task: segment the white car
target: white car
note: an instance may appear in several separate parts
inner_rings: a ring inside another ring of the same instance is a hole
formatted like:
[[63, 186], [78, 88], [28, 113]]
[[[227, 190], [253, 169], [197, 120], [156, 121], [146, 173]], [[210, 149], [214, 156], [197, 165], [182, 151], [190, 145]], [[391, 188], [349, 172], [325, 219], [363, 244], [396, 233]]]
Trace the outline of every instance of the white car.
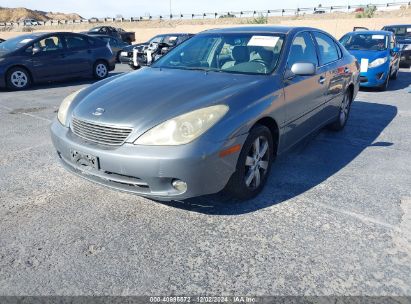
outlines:
[[37, 20], [33, 19], [25, 19], [24, 21], [23, 19], [24, 26], [38, 26], [39, 24], [39, 22]]

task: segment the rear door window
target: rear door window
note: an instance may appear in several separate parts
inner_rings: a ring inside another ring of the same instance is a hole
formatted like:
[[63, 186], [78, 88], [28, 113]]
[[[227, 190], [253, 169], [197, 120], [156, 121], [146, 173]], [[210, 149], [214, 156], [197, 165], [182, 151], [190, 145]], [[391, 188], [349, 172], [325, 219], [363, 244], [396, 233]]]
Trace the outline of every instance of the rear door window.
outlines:
[[70, 49], [81, 49], [88, 48], [89, 45], [86, 37], [77, 36], [69, 35], [70, 36], [65, 36], [65, 40], [67, 48]]

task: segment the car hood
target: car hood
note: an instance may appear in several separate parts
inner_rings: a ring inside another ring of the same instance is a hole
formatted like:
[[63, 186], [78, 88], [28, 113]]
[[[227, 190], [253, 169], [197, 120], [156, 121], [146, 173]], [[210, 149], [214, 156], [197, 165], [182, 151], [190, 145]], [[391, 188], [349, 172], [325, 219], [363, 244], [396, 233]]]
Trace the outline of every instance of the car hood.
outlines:
[[370, 63], [376, 59], [386, 57], [389, 55], [388, 50], [380, 51], [367, 51], [353, 50], [348, 51], [354, 56], [355, 56], [360, 63], [361, 59], [368, 59]]
[[[86, 90], [79, 97], [72, 111], [72, 116], [88, 121], [104, 124], [115, 125], [133, 128], [138, 135], [162, 122], [177, 116], [200, 108], [218, 104], [229, 104], [233, 102], [234, 96], [270, 78], [264, 75], [259, 76], [223, 73], [181, 70], [174, 69], [144, 68], [142, 69], [116, 78], [111, 81], [106, 81], [102, 84], [97, 83]], [[104, 113], [98, 117], [93, 114], [98, 107], [104, 109]]]

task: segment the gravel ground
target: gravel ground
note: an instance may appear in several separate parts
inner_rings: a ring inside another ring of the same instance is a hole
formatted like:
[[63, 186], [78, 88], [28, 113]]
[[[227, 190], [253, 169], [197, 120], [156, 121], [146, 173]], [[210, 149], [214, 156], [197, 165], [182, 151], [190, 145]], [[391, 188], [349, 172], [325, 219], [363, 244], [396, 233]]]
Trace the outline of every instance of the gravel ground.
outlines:
[[[0, 92], [0, 265], [0, 295], [165, 295], [169, 294], [250, 295], [411, 295], [411, 95], [408, 87], [411, 82], [411, 71], [402, 69], [398, 80], [392, 82], [387, 92], [361, 91], [353, 105], [352, 114], [345, 130], [341, 133], [321, 132], [276, 162], [264, 192], [254, 200], [243, 203], [233, 202], [220, 195], [205, 197], [184, 202], [163, 203], [107, 189], [69, 174], [58, 163], [49, 135], [49, 126], [63, 98], [71, 92], [89, 84], [89, 80], [39, 85], [26, 92]], [[128, 71], [127, 67], [119, 66], [115, 73]]]

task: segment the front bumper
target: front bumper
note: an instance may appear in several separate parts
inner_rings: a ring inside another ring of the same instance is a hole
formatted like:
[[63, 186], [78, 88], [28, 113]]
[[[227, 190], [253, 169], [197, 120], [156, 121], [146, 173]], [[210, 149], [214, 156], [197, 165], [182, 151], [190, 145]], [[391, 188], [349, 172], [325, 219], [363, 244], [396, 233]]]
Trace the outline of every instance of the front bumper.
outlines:
[[[86, 141], [72, 133], [69, 128], [63, 127], [56, 119], [51, 126], [51, 137], [63, 166], [70, 171], [88, 180], [122, 191], [134, 193], [143, 196], [165, 201], [174, 200], [181, 200], [193, 197], [216, 193], [224, 189], [235, 170], [239, 152], [227, 156], [222, 159], [219, 155], [220, 151], [237, 144], [243, 145], [247, 134], [235, 138], [222, 143], [208, 143], [198, 140], [186, 145], [176, 146], [139, 146], [128, 143], [114, 147], [104, 146]], [[70, 154], [72, 150], [98, 157], [99, 161], [99, 169], [93, 169], [72, 163]], [[184, 193], [173, 188], [172, 181], [176, 179], [181, 180], [187, 183], [187, 189]]]
[[378, 87], [383, 85], [388, 77], [389, 77], [389, 65], [390, 64], [386, 63], [382, 65], [374, 68], [369, 68], [367, 72], [361, 72], [360, 75], [360, 87]]

